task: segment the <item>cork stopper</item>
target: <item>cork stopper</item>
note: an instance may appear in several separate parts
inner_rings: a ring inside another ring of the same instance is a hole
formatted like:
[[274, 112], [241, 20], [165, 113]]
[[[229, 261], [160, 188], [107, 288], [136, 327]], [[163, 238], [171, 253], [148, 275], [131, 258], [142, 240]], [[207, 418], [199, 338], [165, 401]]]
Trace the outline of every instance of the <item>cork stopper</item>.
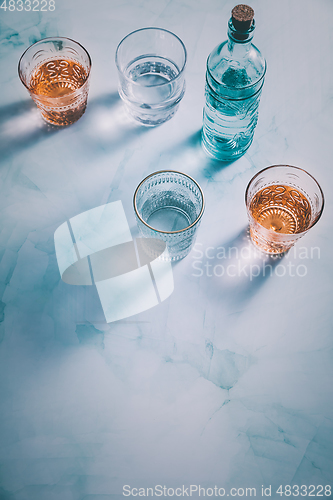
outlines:
[[254, 16], [254, 11], [249, 5], [239, 4], [232, 9], [232, 22], [236, 30], [243, 32], [248, 31], [252, 24]]

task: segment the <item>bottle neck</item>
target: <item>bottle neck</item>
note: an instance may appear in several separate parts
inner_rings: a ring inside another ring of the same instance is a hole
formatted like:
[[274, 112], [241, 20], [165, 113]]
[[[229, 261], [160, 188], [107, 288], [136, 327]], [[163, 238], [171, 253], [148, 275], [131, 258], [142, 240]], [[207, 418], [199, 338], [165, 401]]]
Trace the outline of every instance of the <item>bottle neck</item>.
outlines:
[[254, 33], [255, 27], [255, 21], [253, 20], [251, 27], [246, 31], [240, 31], [235, 28], [231, 18], [228, 23], [228, 46], [229, 50], [233, 55], [237, 56], [241, 56], [249, 50]]

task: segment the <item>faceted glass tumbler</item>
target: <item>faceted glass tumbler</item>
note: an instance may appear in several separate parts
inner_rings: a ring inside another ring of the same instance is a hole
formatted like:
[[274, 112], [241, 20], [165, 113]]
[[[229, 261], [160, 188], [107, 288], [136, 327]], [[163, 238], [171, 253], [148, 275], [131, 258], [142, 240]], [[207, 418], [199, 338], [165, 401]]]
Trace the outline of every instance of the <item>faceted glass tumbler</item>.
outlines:
[[87, 51], [78, 43], [70, 39], [62, 37], [55, 37], [41, 40], [28, 48], [20, 59], [18, 68], [19, 77], [40, 110], [44, 120], [53, 125], [62, 126], [70, 125], [76, 121], [84, 114], [87, 103], [91, 65], [91, 60]]
[[265, 168], [254, 176], [248, 184], [245, 195], [245, 199], [250, 227], [250, 235], [253, 242], [261, 251], [270, 254], [281, 254], [290, 249], [298, 239], [308, 232], [320, 218], [324, 208], [324, 196], [321, 188], [316, 180], [308, 173], [301, 168], [287, 165], [278, 165]]
[[[134, 195], [134, 208], [140, 232], [147, 242], [153, 238], [157, 242], [161, 240], [166, 243], [168, 256], [163, 258], [174, 261], [184, 258], [190, 251], [195, 241], [196, 235], [204, 210], [204, 196], [202, 190], [196, 181], [188, 175], [174, 171], [160, 171], [151, 174], [142, 181], [137, 188]], [[153, 246], [147, 244], [147, 251], [152, 256], [159, 254], [158, 244]]]
[[184, 72], [187, 58], [186, 49], [182, 41], [172, 32], [158, 28], [150, 27], [135, 31], [126, 36], [118, 45], [115, 58], [119, 77], [119, 94], [131, 116], [142, 124], [148, 126], [158, 125], [168, 120], [174, 115], [185, 92]]

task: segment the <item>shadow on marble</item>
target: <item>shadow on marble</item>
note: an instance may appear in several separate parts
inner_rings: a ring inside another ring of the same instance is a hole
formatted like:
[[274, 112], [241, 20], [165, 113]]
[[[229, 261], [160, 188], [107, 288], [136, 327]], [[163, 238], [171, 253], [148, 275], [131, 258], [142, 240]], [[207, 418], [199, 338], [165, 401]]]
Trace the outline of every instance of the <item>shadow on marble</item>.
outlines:
[[0, 499], [3, 500], [15, 500], [15, 499], [14, 495], [0, 487]]
[[197, 150], [205, 161], [205, 165], [203, 165], [203, 174], [205, 178], [210, 178], [217, 172], [233, 164], [237, 160], [229, 161], [222, 161], [211, 158], [203, 151], [201, 143], [202, 141], [201, 135], [202, 133], [201, 127], [199, 130], [187, 137], [184, 141], [180, 142], [177, 146], [172, 148], [173, 153], [174, 152], [179, 150], [181, 154], [185, 151], [190, 149]]
[[236, 160], [230, 161], [224, 161], [216, 160], [207, 156], [207, 159], [205, 167], [203, 169], [203, 176], [208, 179], [213, 179], [215, 174], [221, 171], [234, 164]]
[[[190, 135], [185, 139], [172, 146], [172, 147], [165, 151], [166, 155], [170, 153], [175, 156], [182, 156], [191, 150], [204, 154], [201, 145], [201, 129]], [[206, 154], [203, 158], [207, 158]]]
[[207, 294], [212, 301], [218, 300], [220, 302], [222, 300], [229, 304], [237, 304], [242, 305], [251, 299], [265, 283], [269, 278], [273, 276], [278, 265], [282, 265], [283, 255], [272, 256], [262, 253], [256, 249], [251, 240], [249, 234], [249, 228], [246, 227], [230, 241], [222, 242], [216, 246], [217, 251], [213, 258], [205, 263], [202, 277], [205, 281]]
[[0, 108], [0, 154], [4, 159], [12, 154], [16, 154], [37, 143], [45, 138], [57, 133], [60, 129], [45, 122], [42, 118], [35, 104], [31, 99], [13, 103]]
[[[215, 173], [226, 168], [234, 163], [235, 163], [236, 159], [229, 161], [224, 161], [215, 159], [210, 157], [205, 153], [204, 153], [206, 161], [205, 167], [203, 169], [203, 176], [209, 179], [213, 177], [214, 173]], [[185, 140], [183, 144], [185, 148], [186, 146], [190, 147], [202, 149], [202, 138], [201, 136], [202, 132], [202, 128]]]
[[36, 106], [31, 99], [26, 99], [26, 100], [13, 103], [3, 106], [0, 109], [0, 125], [1, 125], [9, 119], [13, 117], [13, 116], [20, 115], [28, 111], [29, 111]]
[[94, 155], [111, 151], [113, 152], [120, 149], [134, 140], [138, 138], [144, 133], [148, 132], [153, 127], [147, 127], [142, 125], [129, 116], [122, 101], [119, 96], [118, 92], [104, 94], [93, 98], [88, 98], [88, 102], [87, 109], [84, 116], [84, 120], [79, 120], [76, 125], [78, 132], [84, 132], [90, 143], [90, 147], [94, 149]]
[[90, 147], [94, 149], [94, 154], [110, 149], [119, 149], [151, 128], [139, 124], [129, 117], [117, 92], [102, 95], [88, 100], [87, 110], [81, 119], [67, 127], [58, 127], [47, 123], [43, 120], [39, 111], [34, 102], [30, 99], [10, 104], [0, 108], [0, 155], [4, 158], [19, 153], [29, 147], [33, 146], [42, 140], [65, 129], [75, 127], [77, 133], [83, 133], [87, 136]]
[[111, 108], [118, 104], [122, 101], [121, 100], [118, 92], [113, 92], [111, 93], [103, 94], [99, 96], [88, 98], [87, 112], [92, 109], [98, 107]]

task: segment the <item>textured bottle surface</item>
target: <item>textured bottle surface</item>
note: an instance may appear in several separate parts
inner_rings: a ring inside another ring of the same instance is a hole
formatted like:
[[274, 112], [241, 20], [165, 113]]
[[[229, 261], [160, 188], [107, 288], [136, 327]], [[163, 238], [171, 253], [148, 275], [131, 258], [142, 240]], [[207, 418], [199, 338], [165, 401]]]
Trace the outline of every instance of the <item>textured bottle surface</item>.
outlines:
[[204, 111], [203, 126], [203, 146], [210, 155], [217, 159], [226, 161], [236, 159], [246, 152], [252, 141], [254, 132], [258, 118], [258, 108], [261, 90], [256, 95], [240, 100], [230, 100], [226, 99], [220, 100], [216, 98], [208, 85], [206, 83], [206, 103]]
[[237, 31], [229, 20], [229, 40], [216, 47], [207, 59], [206, 85], [205, 90], [206, 103], [204, 108], [202, 142], [205, 150], [210, 156], [223, 161], [231, 161], [243, 155], [251, 144], [258, 118], [258, 109], [266, 67], [266, 63], [258, 49], [251, 42], [254, 29], [254, 22], [249, 30], [241, 35], [241, 40], [237, 39]]

